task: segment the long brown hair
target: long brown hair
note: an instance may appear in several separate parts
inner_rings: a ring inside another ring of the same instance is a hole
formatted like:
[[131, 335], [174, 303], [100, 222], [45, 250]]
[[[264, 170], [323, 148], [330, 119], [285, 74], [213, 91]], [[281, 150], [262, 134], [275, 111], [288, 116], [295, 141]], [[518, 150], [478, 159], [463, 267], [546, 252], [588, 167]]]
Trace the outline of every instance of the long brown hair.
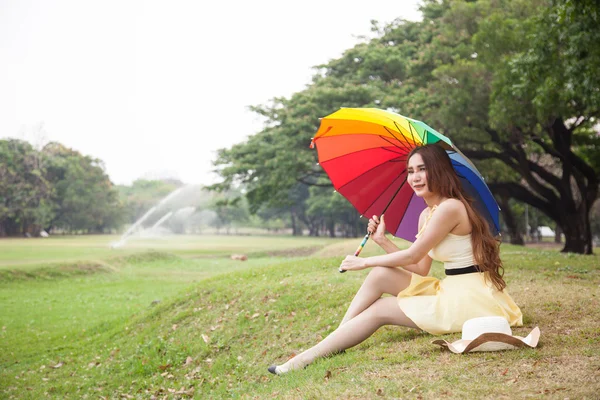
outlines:
[[414, 148], [408, 155], [407, 162], [414, 154], [420, 154], [426, 167], [427, 177], [427, 183], [429, 190], [445, 198], [456, 198], [464, 204], [472, 227], [471, 239], [475, 261], [481, 271], [485, 272], [485, 277], [490, 280], [500, 292], [507, 286], [503, 278], [504, 270], [499, 253], [500, 242], [493, 237], [488, 222], [473, 208], [473, 201], [464, 191], [447, 153], [441, 146], [431, 144]]

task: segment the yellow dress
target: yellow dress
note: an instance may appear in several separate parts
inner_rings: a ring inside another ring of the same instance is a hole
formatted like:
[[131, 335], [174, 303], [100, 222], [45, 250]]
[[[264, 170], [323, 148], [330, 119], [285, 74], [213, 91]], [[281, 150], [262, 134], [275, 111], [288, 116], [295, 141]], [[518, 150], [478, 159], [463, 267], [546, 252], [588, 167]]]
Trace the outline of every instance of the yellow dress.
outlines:
[[[469, 319], [484, 316], [502, 316], [506, 318], [511, 326], [522, 326], [522, 313], [505, 288], [501, 293], [489, 282], [484, 279], [484, 273], [475, 272], [457, 275], [448, 275], [442, 280], [429, 276], [424, 277], [413, 273], [409, 286], [398, 294], [398, 304], [407, 317], [423, 330], [432, 334], [442, 334], [456, 332], [461, 332], [463, 323]], [[471, 235], [458, 235], [450, 234], [428, 253], [432, 259], [443, 262], [446, 270], [462, 268], [476, 264], [474, 260], [471, 242]], [[428, 218], [418, 235], [425, 229], [430, 218], [436, 207], [434, 206], [430, 213]]]

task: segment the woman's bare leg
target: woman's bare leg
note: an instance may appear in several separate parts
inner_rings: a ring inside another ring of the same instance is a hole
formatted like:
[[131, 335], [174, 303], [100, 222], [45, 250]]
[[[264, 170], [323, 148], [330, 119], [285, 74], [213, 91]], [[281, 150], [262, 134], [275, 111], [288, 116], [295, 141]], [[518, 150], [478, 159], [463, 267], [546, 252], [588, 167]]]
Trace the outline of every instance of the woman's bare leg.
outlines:
[[390, 294], [395, 296], [409, 285], [412, 274], [400, 268], [378, 267], [374, 267], [370, 272], [352, 301], [343, 319], [340, 324], [340, 326], [356, 316], [373, 304], [378, 299], [384, 294]]
[[365, 310], [339, 327], [322, 341], [316, 345], [293, 358], [281, 366], [277, 366], [274, 372], [278, 374], [286, 373], [290, 370], [301, 368], [311, 363], [317, 358], [336, 353], [359, 344], [369, 337], [380, 327], [384, 325], [395, 325], [418, 328], [401, 310], [395, 297], [385, 297], [377, 300]]

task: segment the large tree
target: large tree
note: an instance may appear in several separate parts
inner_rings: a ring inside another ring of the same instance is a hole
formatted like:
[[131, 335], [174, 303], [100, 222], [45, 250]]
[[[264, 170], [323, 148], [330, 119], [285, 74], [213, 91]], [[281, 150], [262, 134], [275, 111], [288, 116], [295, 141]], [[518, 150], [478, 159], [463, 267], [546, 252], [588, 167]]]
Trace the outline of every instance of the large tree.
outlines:
[[563, 251], [591, 254], [593, 249], [589, 215], [592, 205], [598, 194], [598, 170], [591, 161], [600, 157], [600, 139], [593, 129], [600, 112], [600, 78], [596, 72], [600, 66], [600, 40], [598, 3], [563, 1], [546, 2], [516, 1], [507, 2], [500, 8], [496, 2], [479, 1], [475, 3], [453, 2], [444, 17], [446, 38], [465, 38], [463, 55], [432, 70], [434, 79], [425, 89], [440, 94], [436, 106], [429, 113], [439, 120], [438, 126], [462, 145], [464, 153], [479, 160], [499, 160], [514, 172], [500, 176], [490, 168], [490, 188], [497, 195], [511, 197], [537, 208], [554, 220], [565, 235], [566, 241]]
[[600, 77], [596, 72], [600, 66], [600, 30], [594, 28], [598, 25], [598, 3], [590, 1], [479, 1], [426, 1], [423, 7], [424, 19], [419, 25], [419, 33], [415, 35], [415, 24], [402, 22], [381, 31], [381, 37], [364, 46], [357, 46], [329, 65], [326, 75], [341, 79], [349, 75], [361, 85], [376, 84], [384, 89], [381, 105], [425, 121], [450, 137], [468, 156], [481, 161], [477, 164], [488, 179], [489, 187], [504, 206], [505, 222], [516, 237], [517, 226], [507, 201], [514, 198], [539, 209], [555, 221], [566, 235], [565, 252], [592, 253], [589, 212], [598, 192], [598, 162], [600, 151], [598, 134], [592, 128], [600, 111]]

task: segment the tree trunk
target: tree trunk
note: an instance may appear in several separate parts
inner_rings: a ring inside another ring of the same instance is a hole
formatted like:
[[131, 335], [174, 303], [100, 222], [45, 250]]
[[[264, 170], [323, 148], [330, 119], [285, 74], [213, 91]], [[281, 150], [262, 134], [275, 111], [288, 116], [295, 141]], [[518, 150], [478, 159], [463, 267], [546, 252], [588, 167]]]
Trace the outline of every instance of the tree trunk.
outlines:
[[576, 214], [572, 215], [564, 213], [564, 217], [560, 220], [561, 227], [565, 234], [565, 245], [561, 252], [569, 252], [588, 255], [593, 254], [592, 239], [588, 211], [587, 213], [585, 207], [581, 207]]
[[[543, 127], [543, 134], [526, 130], [522, 131], [518, 126], [514, 130], [515, 138], [507, 139], [491, 128], [485, 129], [492, 141], [498, 146], [497, 151], [484, 149], [465, 151], [466, 155], [475, 159], [487, 159], [494, 158], [500, 160], [521, 176], [519, 182], [494, 182], [487, 184], [494, 195], [511, 197], [535, 207], [560, 225], [565, 235], [566, 241], [564, 252], [574, 252], [582, 254], [592, 254], [592, 244], [590, 227], [589, 212], [598, 195], [600, 184], [599, 178], [592, 165], [573, 151], [573, 125], [567, 126], [561, 117], [557, 117]], [[526, 151], [528, 142], [533, 142], [556, 160], [548, 166], [539, 159], [533, 159]]]
[[329, 236], [332, 238], [336, 237], [335, 230], [335, 222], [333, 218], [332, 218], [328, 221], [327, 225], [328, 225]]
[[501, 212], [504, 218], [504, 221], [508, 229], [508, 234], [510, 238], [510, 243], [514, 245], [524, 245], [524, 240], [522, 234], [518, 231], [518, 226], [509, 205], [508, 198], [507, 196], [499, 196], [499, 201], [501, 208]]
[[299, 230], [297, 225], [295, 213], [292, 211], [289, 213], [291, 214], [291, 218], [292, 230], [293, 236], [301, 236], [302, 233]]
[[554, 242], [559, 244], [562, 243], [562, 229], [558, 223], [557, 224], [555, 230], [555, 238]]

